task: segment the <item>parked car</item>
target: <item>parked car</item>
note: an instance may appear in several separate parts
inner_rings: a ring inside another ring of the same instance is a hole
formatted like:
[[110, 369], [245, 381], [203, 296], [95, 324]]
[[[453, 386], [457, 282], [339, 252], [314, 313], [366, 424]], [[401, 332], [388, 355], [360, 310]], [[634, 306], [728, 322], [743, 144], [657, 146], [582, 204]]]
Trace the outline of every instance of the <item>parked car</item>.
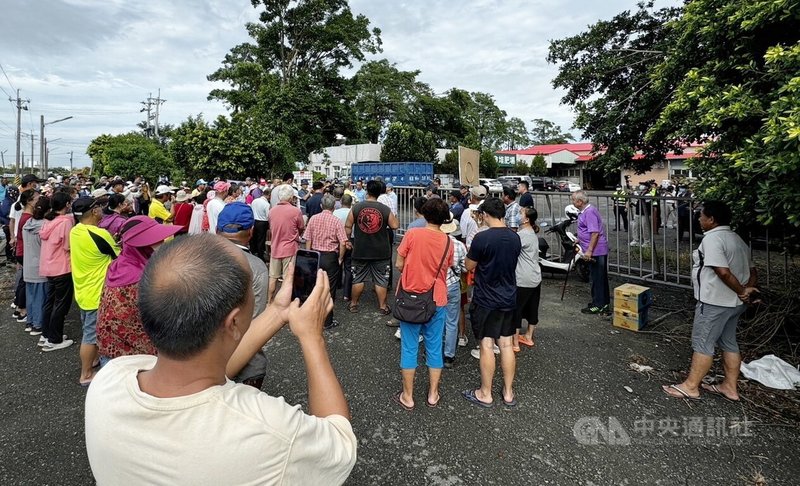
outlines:
[[502, 193], [503, 187], [501, 183], [497, 179], [483, 178], [479, 179], [480, 184], [486, 188], [488, 193], [492, 194], [493, 193]]
[[531, 177], [530, 190], [535, 191], [556, 191], [557, 187], [556, 183], [552, 178], [548, 177]]
[[497, 180], [501, 183], [503, 187], [510, 187], [516, 190], [519, 183], [523, 181], [527, 182], [530, 189], [531, 183], [531, 177], [524, 175], [513, 175], [511, 176], [506, 176], [498, 177]]
[[575, 182], [563, 180], [564, 181], [556, 181], [556, 190], [560, 192], [573, 192], [581, 190], [581, 186]]

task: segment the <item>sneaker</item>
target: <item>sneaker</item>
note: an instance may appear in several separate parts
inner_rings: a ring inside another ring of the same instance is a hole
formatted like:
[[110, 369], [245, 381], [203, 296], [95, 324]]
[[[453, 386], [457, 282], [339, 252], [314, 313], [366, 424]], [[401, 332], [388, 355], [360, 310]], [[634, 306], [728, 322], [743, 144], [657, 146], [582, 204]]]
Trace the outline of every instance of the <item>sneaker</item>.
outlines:
[[34, 328], [30, 331], [30, 335], [33, 336], [37, 336], [42, 334], [42, 329], [40, 328]]
[[454, 365], [455, 358], [453, 357], [449, 357], [445, 356], [444, 359], [444, 368], [448, 369], [452, 369]]
[[629, 246], [634, 247], [635, 247], [639, 246], [639, 242], [635, 240], [634, 240], [630, 242]]
[[401, 339], [401, 332], [399, 328], [398, 328], [394, 334], [394, 337], [398, 339], [398, 340]]
[[580, 310], [584, 314], [607, 315], [610, 313], [608, 304], [601, 307], [590, 305]]
[[33, 327], [29, 324], [24, 328], [24, 332], [28, 332], [28, 333], [32, 331], [33, 329]]
[[338, 320], [334, 319], [332, 319], [332, 321], [330, 324], [323, 327], [324, 330], [328, 330], [332, 329], [336, 327], [340, 324]]
[[458, 346], [461, 347], [466, 347], [468, 343], [468, 339], [467, 337], [462, 335], [458, 337]]
[[15, 319], [19, 318], [20, 316], [20, 315], [19, 311], [15, 310], [12, 314], [12, 318]]
[[46, 352], [63, 349], [68, 347], [72, 345], [73, 341], [69, 339], [65, 339], [60, 343], [54, 344], [47, 342], [42, 348], [43, 351]]
[[[474, 358], [479, 359], [480, 359], [480, 349], [481, 348], [477, 347], [471, 350], [471, 354]], [[494, 344], [493, 349], [493, 351], [495, 355], [499, 355], [500, 354], [500, 350], [498, 346]]]
[[20, 323], [26, 323], [27, 321], [27, 314], [23, 315], [21, 315], [17, 317], [16, 321]]
[[16, 304], [12, 302], [10, 305], [10, 306], [12, 309], [16, 309], [17, 308]]
[[40, 336], [40, 337], [37, 343], [37, 346], [42, 347], [46, 345], [50, 342], [43, 336]]

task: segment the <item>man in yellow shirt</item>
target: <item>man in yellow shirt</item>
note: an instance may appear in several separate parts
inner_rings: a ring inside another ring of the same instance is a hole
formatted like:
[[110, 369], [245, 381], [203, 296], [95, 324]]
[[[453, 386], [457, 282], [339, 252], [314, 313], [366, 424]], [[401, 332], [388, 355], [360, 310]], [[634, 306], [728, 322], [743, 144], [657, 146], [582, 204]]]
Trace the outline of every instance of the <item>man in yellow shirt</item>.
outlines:
[[107, 268], [119, 253], [119, 248], [109, 232], [97, 226], [102, 216], [102, 208], [107, 198], [80, 197], [72, 205], [73, 214], [80, 220], [70, 231], [70, 259], [75, 299], [79, 307], [83, 329], [83, 335], [80, 349], [81, 371], [79, 382], [82, 386], [88, 386], [94, 376], [93, 364], [97, 356], [96, 334], [97, 312], [105, 279]]
[[169, 186], [163, 185], [157, 186], [157, 188], [153, 199], [149, 208], [148, 216], [163, 224], [167, 223], [171, 223], [174, 217], [174, 205], [171, 210], [167, 210], [165, 206], [166, 202], [171, 200], [174, 192]]

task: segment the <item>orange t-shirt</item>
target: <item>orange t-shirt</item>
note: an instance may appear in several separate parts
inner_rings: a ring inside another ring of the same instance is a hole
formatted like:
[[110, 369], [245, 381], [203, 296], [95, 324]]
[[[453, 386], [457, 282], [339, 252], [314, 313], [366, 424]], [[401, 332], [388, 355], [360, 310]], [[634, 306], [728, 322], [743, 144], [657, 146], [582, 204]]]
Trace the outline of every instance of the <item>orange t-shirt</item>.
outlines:
[[401, 278], [403, 288], [407, 291], [417, 293], [423, 293], [430, 289], [435, 277], [434, 300], [438, 307], [447, 305], [447, 288], [446, 279], [447, 269], [452, 265], [454, 252], [453, 244], [449, 245], [447, 255], [442, 263], [439, 273], [435, 275], [449, 237], [444, 233], [426, 228], [415, 228], [408, 231], [404, 236], [398, 250], [398, 254], [406, 259]]

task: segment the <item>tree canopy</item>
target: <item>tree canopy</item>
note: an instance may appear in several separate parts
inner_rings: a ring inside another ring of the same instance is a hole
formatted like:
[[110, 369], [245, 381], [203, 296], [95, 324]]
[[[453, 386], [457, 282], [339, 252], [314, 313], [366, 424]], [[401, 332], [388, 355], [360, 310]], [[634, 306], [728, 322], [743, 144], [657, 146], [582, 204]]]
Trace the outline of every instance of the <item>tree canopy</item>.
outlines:
[[[598, 159], [606, 168], [632, 167], [643, 172], [672, 149], [678, 152], [691, 143], [704, 144], [702, 156], [691, 160], [701, 197], [724, 199], [733, 205], [740, 224], [758, 220], [767, 223], [786, 221], [800, 229], [800, 204], [792, 189], [800, 184], [800, 44], [800, 4], [794, 0], [693, 0], [681, 8], [653, 9], [653, 2], [640, 4], [637, 11], [621, 13], [609, 21], [600, 21], [581, 34], [551, 43], [548, 60], [559, 65], [559, 73], [553, 84], [568, 91], [562, 100], [577, 112], [576, 126], [606, 153]], [[631, 158], [638, 149], [644, 158]]]

